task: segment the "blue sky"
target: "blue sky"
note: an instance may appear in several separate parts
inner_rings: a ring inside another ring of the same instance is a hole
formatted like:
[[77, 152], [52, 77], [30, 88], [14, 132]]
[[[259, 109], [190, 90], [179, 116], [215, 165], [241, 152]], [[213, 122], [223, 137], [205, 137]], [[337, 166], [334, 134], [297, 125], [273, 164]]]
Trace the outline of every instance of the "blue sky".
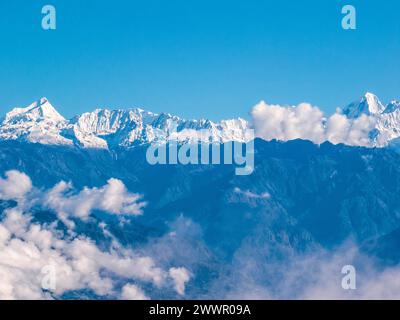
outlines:
[[[217, 119], [247, 115], [251, 107], [262, 99], [270, 103], [295, 104], [305, 101], [317, 105], [329, 113], [355, 99], [367, 91], [372, 91], [385, 101], [400, 97], [400, 2], [395, 0], [378, 1], [374, 0], [362, 1], [278, 0], [249, 0], [243, 1], [227, 0], [132, 0], [94, 1], [90, 0], [48, 1], [2, 0], [0, 4], [0, 113], [3, 114], [13, 107], [26, 105], [42, 96], [46, 96], [66, 118], [99, 107], [130, 107], [139, 106], [157, 112], [163, 111], [189, 118], [205, 118]], [[41, 7], [51, 3], [57, 8], [57, 31], [45, 31], [41, 29]], [[357, 31], [346, 31], [341, 28], [341, 7], [346, 4], [353, 4], [357, 10]]]

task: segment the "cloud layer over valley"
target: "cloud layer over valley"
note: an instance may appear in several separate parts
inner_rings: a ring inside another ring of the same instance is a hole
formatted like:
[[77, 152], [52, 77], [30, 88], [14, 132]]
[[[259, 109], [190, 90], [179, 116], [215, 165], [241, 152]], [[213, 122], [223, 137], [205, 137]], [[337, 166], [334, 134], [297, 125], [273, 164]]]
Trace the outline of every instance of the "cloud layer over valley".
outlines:
[[[140, 202], [140, 196], [127, 191], [123, 183], [115, 179], [110, 179], [107, 185], [100, 188], [85, 188], [80, 192], [74, 194], [70, 184], [61, 182], [48, 191], [34, 188], [29, 177], [19, 171], [8, 171], [4, 179], [0, 179], [0, 200], [15, 201], [15, 204], [4, 210], [0, 224], [0, 299], [47, 299], [64, 296], [73, 291], [88, 291], [95, 296], [128, 299], [146, 299], [150, 297], [141, 289], [142, 285], [155, 290], [175, 290], [177, 295], [183, 295], [186, 283], [190, 280], [189, 272], [181, 266], [166, 269], [157, 265], [152, 257], [139, 254], [128, 248], [121, 246], [116, 239], [109, 234], [105, 223], [99, 223], [98, 229], [104, 231], [104, 236], [111, 238], [108, 249], [99, 247], [94, 239], [75, 232], [72, 219], [88, 220], [92, 210], [100, 210], [108, 213], [128, 216], [141, 214], [144, 203]], [[31, 211], [39, 206], [44, 210], [54, 211], [67, 228], [60, 228], [57, 220], [50, 223], [35, 222]], [[50, 288], [46, 288], [46, 281], [50, 283]]]

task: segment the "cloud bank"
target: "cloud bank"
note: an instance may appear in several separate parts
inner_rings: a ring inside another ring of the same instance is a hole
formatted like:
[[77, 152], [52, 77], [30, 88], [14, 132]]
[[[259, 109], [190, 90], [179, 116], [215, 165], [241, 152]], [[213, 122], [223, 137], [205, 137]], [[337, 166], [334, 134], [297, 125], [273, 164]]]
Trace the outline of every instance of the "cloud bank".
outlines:
[[[121, 181], [111, 178], [103, 188], [85, 188], [80, 192], [71, 195], [72, 187], [62, 181], [49, 191], [35, 189], [27, 175], [17, 171], [8, 171], [5, 179], [0, 179], [0, 200], [15, 200], [17, 205], [4, 210], [0, 224], [0, 299], [48, 299], [59, 298], [74, 292], [82, 290], [89, 291], [92, 296], [127, 299], [150, 299], [141, 286], [150, 287], [154, 290], [175, 290], [176, 294], [184, 295], [185, 285], [190, 279], [190, 272], [181, 266], [168, 267], [158, 266], [153, 258], [122, 246], [113, 238], [109, 249], [101, 248], [88, 236], [76, 234], [73, 229], [73, 225], [66, 223], [67, 230], [57, 229], [57, 221], [50, 223], [33, 222], [33, 216], [29, 211], [35, 206], [42, 204], [45, 209], [69, 215], [85, 220], [93, 210], [97, 209], [113, 214], [137, 215], [142, 213], [143, 203], [138, 202], [140, 195], [129, 193]], [[110, 237], [103, 222], [99, 228], [104, 231], [104, 236]]]
[[306, 103], [288, 107], [279, 105], [271, 105], [262, 101], [251, 110], [251, 114], [256, 134], [259, 137], [269, 141], [274, 139], [284, 141], [298, 139], [309, 140], [317, 144], [320, 144], [326, 141], [336, 144], [342, 143], [352, 146], [370, 146], [371, 142], [369, 137], [370, 133], [375, 127], [376, 119], [372, 116], [362, 115], [358, 118], [354, 119], [349, 119], [338, 111], [327, 119], [319, 108]]
[[[249, 234], [235, 250], [231, 259], [225, 260], [215, 254], [205, 239], [201, 226], [182, 216], [170, 225], [168, 231], [161, 236], [147, 239], [146, 243], [133, 248], [121, 245], [115, 238], [104, 221], [98, 223], [98, 228], [110, 241], [110, 246], [102, 246], [87, 235], [81, 234], [66, 223], [67, 230], [58, 228], [59, 221], [45, 223], [36, 221], [30, 210], [44, 199], [53, 199], [43, 206], [48, 210], [65, 212], [74, 219], [89, 220], [92, 210], [110, 210], [110, 214], [117, 215], [125, 212], [129, 215], [137, 215], [143, 206], [131, 206], [140, 202], [140, 197], [129, 192], [123, 184], [112, 179], [105, 186], [98, 188], [85, 188], [77, 193], [69, 184], [60, 183], [49, 190], [39, 190], [33, 187], [29, 177], [18, 171], [10, 171], [0, 180], [0, 200], [15, 200], [17, 205], [3, 211], [0, 222], [0, 299], [41, 299], [70, 298], [75, 293], [83, 292], [89, 297], [102, 297], [114, 299], [147, 299], [162, 297], [224, 299], [400, 299], [400, 270], [399, 266], [385, 267], [379, 266], [372, 258], [360, 252], [356, 244], [348, 243], [334, 250], [316, 248], [306, 253], [294, 252], [291, 247], [270, 241], [271, 234], [262, 231]], [[343, 275], [341, 271], [344, 265], [354, 265], [357, 271], [357, 290], [345, 290], [341, 287]], [[237, 188], [233, 191], [244, 198], [268, 199], [267, 194], [258, 194]], [[111, 204], [107, 206], [101, 202], [102, 197], [109, 197]], [[20, 186], [18, 193], [14, 188]]]

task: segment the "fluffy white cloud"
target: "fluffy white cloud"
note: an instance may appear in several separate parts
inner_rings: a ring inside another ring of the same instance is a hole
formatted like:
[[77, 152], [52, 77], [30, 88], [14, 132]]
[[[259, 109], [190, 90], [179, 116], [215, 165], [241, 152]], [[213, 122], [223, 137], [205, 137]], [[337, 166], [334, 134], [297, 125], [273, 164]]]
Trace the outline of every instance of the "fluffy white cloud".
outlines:
[[364, 114], [359, 117], [355, 119], [349, 119], [345, 116], [337, 112], [329, 118], [326, 124], [325, 140], [330, 142], [334, 144], [342, 143], [353, 146], [370, 146], [371, 142], [369, 136], [370, 132], [375, 128], [376, 119], [372, 116], [368, 116]]
[[73, 216], [85, 219], [90, 215], [93, 210], [101, 210], [113, 214], [134, 215], [138, 215], [142, 214], [142, 209], [145, 203], [139, 201], [142, 197], [137, 194], [130, 193], [119, 179], [110, 179], [106, 185], [100, 188], [89, 188], [85, 187], [79, 194], [69, 194], [72, 190], [71, 184], [62, 181], [45, 194], [44, 199], [44, 205], [56, 211], [62, 216]]
[[169, 274], [172, 279], [173, 279], [175, 287], [176, 292], [180, 295], [184, 295], [186, 283], [190, 280], [190, 275], [189, 271], [185, 268], [182, 267], [178, 268], [173, 267], [169, 269]]
[[335, 144], [342, 143], [349, 145], [370, 146], [369, 134], [374, 128], [376, 120], [373, 116], [362, 115], [358, 118], [354, 119], [349, 119], [341, 114], [339, 110], [329, 118], [326, 118], [320, 109], [309, 104], [303, 103], [296, 106], [289, 107], [277, 105], [270, 105], [262, 101], [253, 108], [251, 113], [255, 130], [257, 136], [269, 141], [275, 139], [283, 141], [298, 139], [309, 140], [318, 144], [329, 141]]
[[106, 252], [99, 249], [93, 241], [86, 237], [76, 237], [71, 239], [51, 229], [37, 224], [31, 223], [29, 215], [24, 214], [17, 209], [8, 209], [6, 213], [6, 218], [0, 223], [0, 299], [40, 299], [49, 297], [47, 292], [43, 291], [42, 284], [44, 277], [42, 269], [47, 266], [53, 266], [55, 273], [55, 287], [51, 290], [54, 295], [60, 296], [69, 291], [84, 289], [91, 289], [96, 295], [115, 295], [114, 277], [151, 283], [157, 286], [165, 285], [168, 273], [155, 265], [151, 257], [140, 256], [129, 250], [115, 245], [112, 251]]
[[301, 104], [296, 107], [284, 107], [277, 105], [268, 105], [263, 101], [254, 107], [251, 113], [256, 131], [257, 135], [267, 140], [271, 140], [274, 139], [286, 141], [300, 138], [310, 140], [320, 144], [323, 140], [324, 131], [323, 122], [323, 114], [319, 109], [308, 104]]
[[31, 190], [32, 184], [30, 178], [25, 174], [15, 170], [12, 170], [5, 173], [6, 179], [0, 179], [0, 199], [9, 200], [17, 200], [22, 198], [27, 193]]
[[146, 203], [141, 201], [142, 196], [128, 191], [122, 181], [113, 178], [108, 180], [107, 184], [100, 188], [91, 188], [85, 187], [78, 193], [74, 192], [72, 184], [62, 181], [55, 185], [52, 189], [44, 191], [34, 188], [30, 178], [25, 174], [15, 170], [6, 172], [6, 179], [0, 179], [0, 200], [16, 200], [20, 207], [28, 207], [36, 204], [44, 208], [52, 210], [56, 212], [60, 220], [70, 228], [74, 228], [75, 223], [69, 218], [74, 217], [86, 220], [94, 210], [100, 210], [110, 214], [121, 215], [142, 215], [142, 210]]
[[149, 300], [149, 299], [139, 287], [135, 285], [131, 284], [127, 284], [122, 288], [121, 299], [124, 300]]
[[[41, 191], [33, 188], [29, 177], [16, 171], [6, 173], [7, 179], [1, 181], [1, 190], [0, 199], [17, 199], [18, 205], [13, 208], [6, 209], [0, 225], [0, 299], [45, 299], [60, 297], [66, 293], [86, 289], [98, 296], [114, 297], [126, 299], [149, 299], [138, 285], [141, 283], [161, 289], [167, 287], [175, 288], [178, 294], [183, 294], [185, 285], [188, 280], [185, 276], [185, 268], [176, 268], [176, 272], [171, 273], [170, 269], [158, 266], [152, 257], [121, 246], [107, 230], [107, 225], [102, 222], [99, 226], [105, 236], [112, 240], [111, 248], [107, 250], [99, 248], [95, 242], [86, 236], [80, 236], [68, 229], [65, 233], [55, 228], [56, 224], [43, 224], [31, 222], [33, 218], [29, 213], [30, 207], [40, 205], [58, 212], [86, 219], [91, 211], [97, 209], [116, 214], [140, 214], [143, 204], [138, 202], [140, 196], [128, 192], [121, 181], [111, 178], [107, 185], [101, 188], [87, 188], [76, 194], [70, 194], [71, 186], [62, 182], [49, 191]], [[121, 280], [128, 283], [118, 290]], [[49, 287], [48, 283], [55, 285]]]

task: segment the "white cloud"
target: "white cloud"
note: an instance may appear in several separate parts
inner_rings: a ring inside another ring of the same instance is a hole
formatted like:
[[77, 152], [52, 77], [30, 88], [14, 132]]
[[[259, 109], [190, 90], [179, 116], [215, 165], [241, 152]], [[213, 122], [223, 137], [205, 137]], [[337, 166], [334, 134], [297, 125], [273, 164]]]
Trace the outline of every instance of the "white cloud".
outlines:
[[262, 101], [253, 108], [251, 112], [256, 135], [268, 141], [274, 139], [284, 141], [299, 139], [309, 140], [317, 144], [329, 141], [334, 144], [343, 143], [349, 145], [370, 146], [369, 133], [374, 127], [376, 120], [373, 116], [362, 115], [358, 118], [354, 119], [347, 119], [344, 115], [340, 114], [340, 110], [328, 118], [326, 118], [320, 109], [309, 104], [303, 103], [296, 106], [289, 107], [277, 105], [270, 105]]
[[135, 285], [131, 284], [127, 284], [122, 288], [121, 297], [122, 300], [149, 300], [149, 299], [139, 287]]
[[85, 187], [79, 194], [71, 194], [72, 189], [72, 185], [65, 182], [60, 182], [44, 195], [44, 205], [56, 211], [63, 216], [73, 216], [85, 219], [90, 215], [93, 210], [101, 210], [113, 214], [136, 215], [142, 214], [142, 209], [146, 203], [139, 202], [141, 195], [130, 193], [121, 181], [116, 179], [109, 179], [107, 185], [100, 188], [89, 188]]
[[27, 193], [31, 190], [32, 184], [30, 178], [25, 174], [15, 170], [5, 172], [6, 179], [0, 179], [0, 199], [9, 200], [17, 200], [23, 197]]
[[262, 101], [252, 109], [251, 113], [256, 131], [256, 135], [268, 140], [276, 139], [286, 141], [300, 138], [310, 140], [320, 144], [323, 140], [324, 131], [323, 122], [323, 113], [316, 107], [303, 103], [296, 107], [284, 107], [277, 105], [269, 105]]
[[342, 143], [353, 146], [369, 146], [371, 143], [369, 138], [369, 134], [373, 129], [375, 125], [376, 119], [372, 116], [368, 116], [364, 114], [359, 117], [355, 119], [349, 119], [345, 116], [337, 112], [329, 118], [326, 125], [326, 129], [325, 140], [330, 142], [334, 144]]
[[[123, 247], [107, 232], [105, 223], [99, 226], [105, 236], [113, 240], [109, 250], [99, 248], [96, 243], [86, 236], [79, 236], [69, 230], [65, 232], [55, 229], [55, 224], [41, 224], [32, 222], [32, 217], [29, 213], [30, 208], [40, 205], [53, 210], [85, 219], [93, 210], [97, 209], [116, 214], [140, 214], [143, 204], [139, 202], [140, 196], [127, 191], [123, 183], [115, 179], [109, 179], [108, 184], [100, 188], [85, 188], [77, 194], [71, 194], [71, 185], [61, 182], [49, 191], [41, 191], [33, 188], [29, 177], [17, 171], [7, 172], [7, 179], [1, 181], [1, 190], [0, 199], [18, 199], [18, 206], [5, 210], [3, 219], [0, 224], [0, 299], [46, 299], [60, 296], [72, 291], [87, 289], [99, 296], [107, 296], [125, 298], [149, 298], [137, 285], [126, 284], [120, 291], [117, 282], [124, 279], [128, 282], [143, 283], [157, 288], [174, 287], [182, 295], [187, 279], [183, 268], [176, 268], [176, 273], [157, 265], [152, 257]], [[51, 266], [55, 271], [55, 286], [50, 293], [42, 288], [43, 267]], [[174, 280], [174, 284], [170, 284], [170, 279]]]
[[86, 237], [81, 237], [70, 239], [61, 236], [55, 231], [30, 222], [30, 216], [18, 211], [18, 209], [11, 209], [6, 211], [6, 217], [0, 224], [0, 276], [2, 280], [0, 286], [0, 299], [40, 299], [47, 298], [41, 287], [41, 271], [43, 267], [50, 265], [54, 266], [57, 278], [54, 294], [59, 296], [71, 290], [90, 289], [97, 295], [115, 295], [114, 277], [151, 283], [157, 286], [165, 285], [168, 273], [155, 265], [152, 257], [139, 256], [130, 250], [115, 246], [112, 251], [106, 252], [99, 249], [93, 241]]
[[75, 193], [72, 184], [62, 181], [55, 185], [52, 189], [44, 191], [36, 189], [32, 185], [31, 179], [25, 174], [15, 170], [6, 172], [6, 179], [0, 179], [0, 200], [14, 200], [18, 201], [20, 207], [24, 206], [33, 206], [34, 202], [44, 208], [56, 211], [60, 219], [71, 226], [72, 224], [67, 217], [76, 217], [83, 220], [87, 219], [94, 210], [100, 210], [110, 214], [121, 215], [142, 215], [142, 210], [146, 203], [141, 201], [141, 195], [129, 192], [126, 188], [122, 181], [113, 178], [108, 180], [107, 184], [100, 188], [92, 188], [84, 187], [82, 191]]
[[260, 194], [252, 192], [248, 190], [241, 190], [241, 189], [237, 187], [233, 189], [236, 194], [242, 195], [248, 198], [255, 199], [268, 199], [270, 198], [270, 194], [267, 192], [262, 193]]
[[169, 269], [169, 275], [173, 280], [175, 285], [175, 289], [178, 294], [180, 295], [184, 295], [186, 283], [190, 280], [190, 275], [189, 271], [185, 268], [182, 267], [178, 268], [173, 267]]

